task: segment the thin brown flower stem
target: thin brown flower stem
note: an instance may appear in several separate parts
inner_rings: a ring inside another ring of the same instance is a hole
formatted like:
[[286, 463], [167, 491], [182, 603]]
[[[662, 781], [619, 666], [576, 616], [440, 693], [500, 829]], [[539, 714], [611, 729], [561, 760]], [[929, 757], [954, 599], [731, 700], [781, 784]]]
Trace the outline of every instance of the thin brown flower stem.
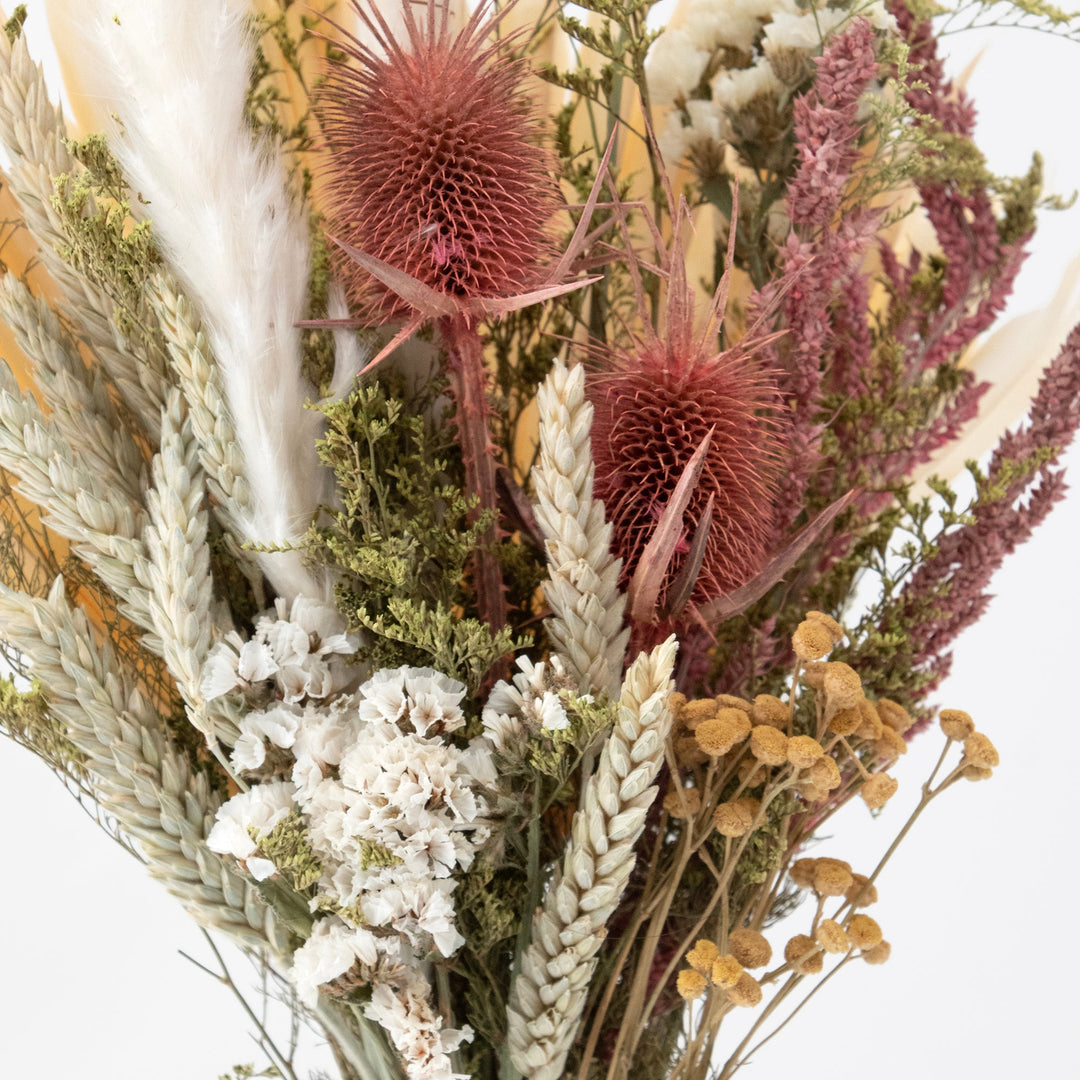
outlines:
[[279, 1050], [260, 1019], [251, 1007], [235, 982], [219, 950], [205, 927], [199, 927], [201, 932], [213, 954], [221, 972], [216, 972], [180, 949], [180, 955], [219, 982], [226, 986], [241, 1005], [259, 1034], [259, 1045], [282, 1074], [285, 1080], [298, 1080], [290, 1061]]
[[465, 473], [467, 494], [478, 499], [478, 512], [489, 512], [493, 518], [480, 535], [474, 555], [474, 585], [480, 618], [495, 634], [506, 625], [507, 613], [501, 570], [496, 555], [498, 501], [497, 497], [495, 449], [490, 436], [490, 409], [487, 392], [487, 373], [484, 363], [482, 342], [476, 330], [459, 316], [440, 319], [440, 328], [450, 352], [449, 369], [450, 387], [456, 406], [456, 420]]
[[823, 987], [847, 964], [852, 960], [854, 954], [848, 953], [829, 973], [819, 980], [806, 996], [776, 1028], [756, 1044], [738, 1061], [733, 1066], [729, 1072], [725, 1071], [717, 1080], [722, 1080], [733, 1075], [740, 1068], [751, 1061], [754, 1055], [785, 1028]]
[[615, 963], [613, 974], [607, 979], [604, 992], [597, 1006], [592, 1020], [589, 1034], [582, 1057], [577, 1080], [586, 1080], [607, 1011], [615, 991], [619, 983], [619, 977], [636, 937], [637, 933], [645, 919], [644, 914], [637, 912], [626, 932]]
[[[696, 935], [704, 925], [719, 899], [726, 910], [728, 899], [728, 889], [736, 867], [752, 836], [764, 821], [769, 804], [785, 789], [786, 785], [778, 785], [771, 793], [765, 792], [759, 810], [749, 830], [740, 838], [734, 856], [731, 850], [731, 837], [725, 837], [725, 855], [723, 871], [718, 875], [718, 884], [706, 913], [688, 937], [684, 940], [668, 965], [649, 998], [641, 1017], [632, 1025], [634, 1032], [627, 1056], [631, 1061], [641, 1035], [651, 1020], [653, 1012], [665, 986]], [[706, 833], [689, 854], [696, 853], [710, 834]], [[684, 863], [679, 869], [674, 882], [680, 881], [685, 867]], [[613, 1067], [618, 1053], [618, 1045], [613, 1058]], [[620, 1031], [620, 1040], [624, 1032]]]
[[[652, 961], [679, 884], [691, 856], [691, 833], [688, 829], [680, 839], [680, 851], [675, 866], [659, 896], [642, 943], [641, 952], [630, 986], [629, 998], [625, 1010], [608, 1072], [608, 1080], [614, 1080], [621, 1075], [626, 1075], [645, 1022], [639, 1022], [645, 1000]], [[628, 1038], [631, 1042], [626, 1055], [626, 1065], [622, 1061], [623, 1044]]]
[[799, 983], [803, 977], [796, 974], [792, 974], [756, 1019], [754, 1023], [728, 1059], [716, 1080], [727, 1080], [740, 1063], [740, 1059], [744, 1051], [757, 1032], [765, 1022], [780, 1006], [786, 999], [788, 995]]

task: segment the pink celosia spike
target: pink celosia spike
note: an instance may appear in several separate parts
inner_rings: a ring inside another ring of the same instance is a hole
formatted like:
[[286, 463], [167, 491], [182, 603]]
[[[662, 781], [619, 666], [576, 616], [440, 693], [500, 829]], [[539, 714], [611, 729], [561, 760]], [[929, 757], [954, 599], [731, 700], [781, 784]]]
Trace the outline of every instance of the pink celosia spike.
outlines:
[[676, 486], [662, 513], [651, 538], [642, 553], [627, 591], [631, 618], [643, 622], [654, 622], [658, 614], [658, 599], [678, 543], [683, 533], [683, 516], [701, 476], [710, 442], [715, 430], [714, 426], [705, 436], [684, 469]]

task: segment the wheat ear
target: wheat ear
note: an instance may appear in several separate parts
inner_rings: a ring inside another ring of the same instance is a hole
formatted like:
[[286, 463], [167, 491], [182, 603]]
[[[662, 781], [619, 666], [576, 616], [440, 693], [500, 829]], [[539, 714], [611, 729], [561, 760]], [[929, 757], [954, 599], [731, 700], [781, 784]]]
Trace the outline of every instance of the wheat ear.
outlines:
[[140, 341], [124, 340], [111, 320], [116, 306], [105, 290], [67, 261], [70, 242], [54, 204], [54, 181], [62, 175], [74, 176], [82, 170], [67, 147], [67, 136], [61, 110], [51, 104], [43, 72], [30, 58], [23, 34], [10, 43], [6, 34], [0, 34], [0, 139], [9, 153], [8, 181], [30, 232], [39, 244], [42, 264], [63, 292], [89, 347], [116, 385], [128, 406], [155, 439], [167, 385], [164, 353]]
[[634, 848], [643, 830], [646, 814], [658, 790], [652, 784], [664, 760], [664, 746], [670, 725], [668, 702], [677, 644], [673, 636], [648, 654], [641, 654], [628, 671], [622, 686], [617, 721], [603, 748], [598, 767], [586, 783], [581, 805], [573, 817], [571, 841], [532, 925], [532, 939], [513, 984], [508, 1011], [508, 1045], [511, 1062], [530, 1080], [558, 1080], [579, 1026], [597, 953], [605, 937], [605, 924], [617, 906], [635, 861]]
[[62, 577], [57, 579], [47, 599], [38, 599], [0, 586], [0, 621], [5, 639], [29, 659], [34, 673], [46, 689], [53, 714], [66, 725], [71, 742], [87, 756], [86, 766], [95, 777], [95, 795], [103, 809], [118, 820], [124, 832], [138, 840], [150, 871], [202, 925], [222, 930], [245, 945], [288, 951], [288, 935], [253, 887], [207, 848], [205, 841], [222, 797], [210, 789], [205, 774], [193, 773], [187, 760], [177, 752], [152, 708], [126, 681], [108, 642], [99, 645], [84, 612], [67, 604]]
[[622, 628], [625, 599], [617, 589], [621, 562], [610, 554], [611, 526], [605, 523], [603, 503], [592, 497], [594, 470], [589, 447], [593, 409], [584, 394], [584, 370], [579, 364], [570, 369], [558, 358], [538, 393], [540, 454], [531, 474], [537, 497], [536, 516], [545, 536], [549, 576], [543, 592], [555, 615], [545, 623], [549, 635], [584, 691], [603, 691], [614, 696], [618, 689], [629, 632]]
[[211, 608], [213, 589], [207, 533], [207, 514], [203, 506], [205, 480], [181, 391], [172, 389], [162, 418], [160, 450], [152, 462], [153, 484], [147, 494], [148, 523], [143, 534], [145, 557], [137, 562], [133, 570], [148, 592], [149, 617], [161, 644], [161, 654], [183, 697], [191, 724], [205, 736], [212, 750], [219, 739], [233, 745], [240, 732], [221, 710], [209, 710], [200, 688], [202, 666], [210, 647], [212, 623]]
[[43, 414], [31, 395], [21, 393], [10, 370], [0, 363], [0, 466], [19, 478], [18, 491], [43, 510], [45, 522], [59, 534], [75, 543], [75, 549], [103, 582], [118, 596], [121, 612], [139, 626], [150, 630], [146, 646], [160, 655], [160, 642], [153, 633], [147, 591], [135, 576], [134, 565], [145, 555], [141, 536], [146, 523], [146, 511], [119, 490], [112, 489], [82, 463], [76, 461], [69, 444], [60, 436], [54, 423]]
[[208, 339], [197, 312], [169, 276], [157, 273], [148, 284], [148, 300], [161, 325], [173, 374], [186, 399], [192, 431], [199, 446], [199, 458], [206, 475], [207, 487], [215, 499], [217, 516], [224, 528], [241, 541], [244, 535], [241, 523], [250, 512], [250, 494], [241, 453], [236, 441], [236, 433], [223, 392], [220, 373], [211, 353]]
[[43, 300], [32, 295], [22, 282], [9, 275], [0, 282], [0, 317], [13, 331], [16, 342], [33, 365], [34, 381], [58, 433], [71, 447], [75, 457], [111, 488], [117, 488], [133, 500], [139, 500], [145, 460], [111, 398], [97, 367], [88, 367], [55, 313]]

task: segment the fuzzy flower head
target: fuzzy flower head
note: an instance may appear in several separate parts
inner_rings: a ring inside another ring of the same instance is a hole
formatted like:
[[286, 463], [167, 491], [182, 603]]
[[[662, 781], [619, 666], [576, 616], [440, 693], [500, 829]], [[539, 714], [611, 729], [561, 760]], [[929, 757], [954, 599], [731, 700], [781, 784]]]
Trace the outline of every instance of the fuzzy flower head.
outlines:
[[[459, 31], [450, 32], [447, 3], [429, 0], [420, 19], [407, 0], [402, 4], [403, 40], [396, 39], [374, 2], [352, 3], [376, 43], [375, 47], [344, 34], [340, 43], [349, 63], [332, 67], [322, 106], [322, 123], [329, 143], [328, 188], [335, 238], [405, 274], [437, 293], [463, 301], [520, 294], [539, 282], [539, 267], [551, 246], [545, 227], [557, 203], [548, 155], [538, 146], [538, 125], [523, 87], [523, 64], [508, 53], [505, 43], [489, 44], [494, 22], [483, 2]], [[352, 261], [342, 259], [338, 268], [353, 304], [370, 320], [384, 322], [409, 316], [410, 305]]]
[[773, 535], [772, 506], [778, 471], [777, 397], [769, 374], [755, 361], [749, 339], [725, 351], [717, 350], [717, 326], [726, 302], [726, 279], [720, 285], [703, 329], [695, 328], [693, 296], [684, 276], [678, 241], [665, 261], [669, 271], [662, 333], [656, 333], [647, 319], [633, 346], [622, 350], [592, 349], [593, 371], [589, 391], [595, 410], [592, 447], [596, 468], [595, 495], [603, 501], [607, 520], [613, 525], [613, 553], [623, 560], [623, 579], [632, 582], [665, 512], [693, 458], [700, 469], [681, 517], [677, 539], [653, 572], [663, 577], [655, 591], [661, 611], [670, 608], [674, 593], [682, 593], [677, 609], [690, 602], [700, 606], [744, 584], [762, 568]]

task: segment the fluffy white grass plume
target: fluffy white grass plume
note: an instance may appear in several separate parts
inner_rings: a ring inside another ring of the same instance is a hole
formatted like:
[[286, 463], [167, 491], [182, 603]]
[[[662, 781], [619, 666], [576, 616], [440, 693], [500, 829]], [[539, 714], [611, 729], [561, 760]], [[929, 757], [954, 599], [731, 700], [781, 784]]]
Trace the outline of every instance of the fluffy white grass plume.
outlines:
[[[314, 447], [319, 415], [303, 407], [313, 390], [301, 375], [300, 335], [293, 324], [304, 315], [309, 258], [306, 222], [288, 194], [283, 166], [269, 147], [254, 141], [242, 111], [252, 62], [248, 4], [236, 0], [206, 0], [197, 4], [163, 0], [88, 0], [75, 16], [85, 30], [81, 80], [105, 101], [121, 121], [112, 143], [131, 184], [142, 196], [160, 245], [205, 320], [232, 416], [251, 491], [251, 504], [241, 523], [249, 539], [261, 544], [285, 544], [302, 536], [325, 490]], [[264, 571], [282, 595], [325, 595], [326, 588], [294, 553], [261, 555]]]

